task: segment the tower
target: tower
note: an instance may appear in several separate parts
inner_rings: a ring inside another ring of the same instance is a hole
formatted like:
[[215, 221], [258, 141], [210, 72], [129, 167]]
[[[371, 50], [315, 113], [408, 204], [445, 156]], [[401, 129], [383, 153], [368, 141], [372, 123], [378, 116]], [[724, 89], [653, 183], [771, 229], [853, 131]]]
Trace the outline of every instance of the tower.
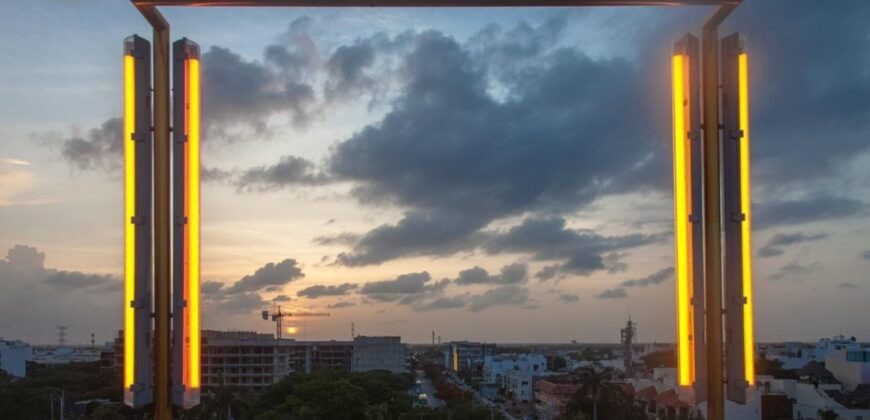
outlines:
[[58, 334], [58, 344], [62, 346], [66, 344], [66, 331], [68, 328], [68, 326], [57, 326]]
[[634, 338], [636, 338], [636, 323], [632, 322], [630, 314], [625, 328], [621, 329], [621, 342], [623, 346], [624, 368], [626, 377], [631, 377], [633, 373], [632, 346]]

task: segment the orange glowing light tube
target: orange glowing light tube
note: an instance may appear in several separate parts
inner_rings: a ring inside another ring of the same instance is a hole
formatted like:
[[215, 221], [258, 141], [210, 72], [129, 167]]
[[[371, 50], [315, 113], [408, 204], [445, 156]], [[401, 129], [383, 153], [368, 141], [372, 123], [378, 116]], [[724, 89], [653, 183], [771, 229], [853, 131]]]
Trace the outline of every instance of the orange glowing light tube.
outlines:
[[750, 162], [749, 93], [748, 60], [747, 54], [745, 52], [738, 55], [738, 92], [739, 126], [743, 136], [740, 146], [740, 180], [741, 208], [744, 218], [741, 228], [742, 250], [742, 286], [745, 302], [743, 308], [743, 324], [744, 365], [745, 379], [749, 385], [755, 385], [754, 348], [753, 289], [751, 242], [751, 207]]
[[135, 104], [135, 64], [133, 55], [124, 54], [124, 118], [123, 141], [124, 163], [124, 303], [124, 362], [123, 385], [126, 391], [134, 384], [135, 368], [135, 316], [133, 304], [136, 298], [135, 290], [136, 282], [136, 234], [133, 219], [136, 214], [136, 152], [133, 137], [136, 125]]
[[199, 47], [186, 38], [173, 43], [174, 71], [173, 81], [176, 94], [174, 98], [173, 163], [174, 207], [175, 228], [174, 237], [174, 265], [173, 284], [174, 302], [173, 380], [176, 385], [173, 399], [175, 404], [184, 408], [189, 408], [198, 404], [200, 400], [201, 377], [200, 282], [200, 224], [200, 175], [201, 99]]
[[676, 301], [677, 323], [678, 385], [690, 386], [694, 380], [693, 352], [694, 348], [692, 341], [693, 321], [691, 304], [693, 271], [691, 257], [692, 239], [690, 227], [691, 203], [691, 158], [688, 132], [687, 89], [688, 61], [683, 54], [675, 54], [672, 58], [673, 120], [673, 163], [675, 242], [675, 268], [677, 292]]
[[122, 136], [124, 193], [123, 206], [124, 227], [123, 320], [123, 370], [122, 381], [125, 404], [138, 409], [152, 401], [151, 322], [151, 214], [152, 166], [151, 117], [148, 95], [150, 87], [150, 44], [144, 39], [135, 35], [125, 39], [123, 62], [123, 125]]

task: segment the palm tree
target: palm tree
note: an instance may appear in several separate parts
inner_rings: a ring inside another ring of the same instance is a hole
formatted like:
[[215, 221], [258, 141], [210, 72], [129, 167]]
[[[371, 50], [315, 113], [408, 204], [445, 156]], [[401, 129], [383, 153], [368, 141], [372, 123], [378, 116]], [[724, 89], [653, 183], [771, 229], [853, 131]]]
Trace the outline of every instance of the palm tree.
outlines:
[[600, 370], [593, 367], [582, 367], [576, 371], [579, 376], [581, 386], [578, 388], [578, 394], [584, 395], [591, 400], [593, 410], [592, 415], [592, 420], [598, 420], [598, 406], [601, 399], [604, 394], [609, 393], [612, 389], [611, 381], [613, 374], [612, 368], [607, 368]]

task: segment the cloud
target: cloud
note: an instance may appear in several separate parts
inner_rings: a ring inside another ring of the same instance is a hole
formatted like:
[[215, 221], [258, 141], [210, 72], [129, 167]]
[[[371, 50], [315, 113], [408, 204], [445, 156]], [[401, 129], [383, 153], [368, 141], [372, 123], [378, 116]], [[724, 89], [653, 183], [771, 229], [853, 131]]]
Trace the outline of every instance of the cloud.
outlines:
[[535, 274], [535, 277], [539, 279], [540, 281], [544, 281], [549, 280], [555, 277], [559, 274], [559, 267], [555, 265], [551, 265], [544, 267]]
[[762, 248], [760, 248], [758, 253], [760, 257], [767, 258], [782, 255], [784, 252], [783, 248], [797, 244], [825, 239], [829, 236], [827, 233], [805, 234], [801, 232], [796, 232], [794, 233], [778, 233], [771, 238]]
[[327, 296], [339, 296], [344, 295], [358, 287], [356, 284], [346, 283], [338, 285], [314, 285], [303, 289], [297, 292], [297, 296], [312, 299]]
[[869, 261], [870, 261], [870, 250], [865, 250], [861, 255], [862, 259]]
[[107, 287], [113, 285], [120, 285], [120, 279], [113, 276], [97, 274], [91, 274], [74, 271], [57, 271], [47, 277], [44, 281], [45, 284], [68, 290], [85, 289], [92, 289], [98, 286]]
[[463, 295], [462, 296], [446, 297], [437, 298], [414, 306], [414, 311], [425, 312], [434, 311], [438, 310], [457, 309], [465, 307], [467, 303], [467, 296]]
[[282, 294], [283, 295], [274, 296], [276, 297], [272, 298], [272, 302], [280, 303], [284, 302], [288, 302], [292, 300], [293, 299], [289, 296]]
[[809, 264], [801, 264], [795, 261], [781, 267], [779, 271], [769, 277], [773, 280], [801, 280], [801, 277], [816, 272], [820, 270], [820, 266], [818, 262], [813, 262]]
[[558, 296], [558, 300], [562, 303], [568, 304], [573, 303], [575, 303], [579, 301], [579, 296], [575, 294], [567, 294], [563, 293]]
[[[269, 118], [275, 115], [286, 115], [296, 127], [305, 127], [317, 110], [315, 92], [310, 81], [319, 64], [319, 51], [308, 33], [311, 22], [306, 16], [292, 21], [282, 37], [284, 42], [267, 46], [264, 51], [262, 61], [248, 60], [226, 48], [214, 45], [202, 55], [203, 105], [203, 121], [206, 127], [206, 138], [210, 141], [230, 141], [248, 137], [258, 139], [268, 134]], [[234, 129], [240, 126], [246, 127], [252, 134], [244, 135]]]
[[608, 269], [613, 273], [624, 269], [624, 265], [620, 260], [624, 254], [614, 253], [610, 251], [622, 250], [659, 242], [665, 237], [661, 234], [654, 235], [636, 234], [621, 236], [603, 236], [588, 230], [578, 230], [567, 228], [565, 219], [560, 217], [527, 218], [520, 224], [511, 228], [506, 232], [492, 236], [483, 246], [490, 254], [503, 253], [531, 253], [536, 260], [551, 260], [568, 259], [558, 266], [547, 266], [537, 276], [543, 280], [551, 278], [558, 272], [586, 276], [596, 271]]
[[369, 41], [359, 40], [353, 45], [347, 45], [339, 46], [332, 54], [326, 62], [326, 70], [329, 78], [325, 86], [325, 95], [327, 100], [332, 100], [358, 94], [373, 87], [375, 83], [375, 79], [365, 71], [374, 65], [376, 51]]
[[[329, 235], [316, 237], [313, 241], [317, 244], [322, 245], [352, 245], [359, 241], [360, 235], [353, 233], [347, 232], [343, 232], [335, 235]], [[331, 224], [331, 222], [326, 224]]]
[[328, 308], [334, 309], [338, 309], [343, 308], [352, 307], [356, 305], [354, 302], [348, 301], [340, 301], [333, 304], [327, 305]]
[[[339, 262], [346, 265], [378, 264], [391, 259], [425, 255], [448, 255], [473, 248], [481, 238], [481, 230], [492, 221], [532, 210], [572, 211], [586, 206], [601, 196], [649, 188], [656, 180], [667, 181], [666, 165], [638, 178], [637, 174], [656, 166], [654, 142], [649, 142], [642, 100], [637, 100], [639, 70], [626, 60], [594, 60], [571, 48], [534, 57], [522, 77], [504, 86], [509, 92], [507, 101], [491, 96], [484, 58], [439, 32], [425, 32], [414, 37], [412, 50], [403, 57], [401, 67], [407, 84], [385, 117], [337, 145], [328, 160], [326, 170], [336, 178], [356, 182], [353, 193], [363, 204], [392, 204], [408, 209], [401, 220], [372, 229], [350, 252], [339, 256]], [[642, 116], [627, 123], [617, 116], [628, 114]]]
[[857, 289], [860, 287], [852, 283], [847, 282], [843, 282], [838, 285], [838, 288], [843, 289]]
[[424, 299], [440, 296], [451, 280], [443, 279], [441, 281], [431, 282], [431, 275], [427, 272], [422, 272], [402, 274], [393, 279], [365, 283], [359, 292], [364, 298], [375, 301], [386, 302], [395, 302], [401, 305], [417, 304]]
[[624, 299], [628, 297], [627, 291], [623, 288], [615, 288], [611, 289], [608, 289], [600, 293], [597, 297], [602, 300], [615, 299]]
[[256, 270], [254, 274], [245, 276], [226, 289], [226, 293], [233, 294], [248, 292], [256, 292], [264, 289], [267, 291], [275, 290], [293, 281], [304, 277], [304, 274], [295, 259], [288, 258], [276, 264], [271, 262]]
[[237, 188], [244, 191], [264, 191], [302, 185], [319, 185], [330, 181], [326, 175], [315, 171], [313, 163], [306, 159], [294, 156], [283, 156], [277, 164], [260, 166], [247, 169], [233, 182]]
[[70, 137], [62, 139], [60, 145], [60, 150], [62, 158], [69, 162], [73, 168], [81, 170], [99, 170], [111, 171], [119, 169], [121, 164], [122, 142], [122, 126], [123, 120], [119, 118], [110, 118], [98, 127], [90, 129], [85, 135], [75, 134]]
[[111, 338], [104, 333], [120, 329], [119, 318], [105, 314], [120, 314], [123, 306], [120, 279], [115, 275], [64, 270], [46, 266], [46, 255], [33, 246], [15, 245], [9, 249], [4, 258], [0, 258], [0, 281], [2, 288], [0, 295], [0, 330], [6, 336], [19, 338], [32, 342], [49, 342], [54, 340], [54, 326], [61, 320], [70, 327], [70, 331], [83, 336], [85, 331], [96, 332], [105, 339]]
[[[249, 314], [251, 312], [268, 306], [268, 302], [261, 296], [260, 292], [273, 292], [279, 290], [283, 286], [293, 281], [305, 277], [296, 260], [287, 258], [278, 263], [270, 262], [259, 268], [252, 275], [247, 275], [228, 286], [216, 281], [206, 281], [201, 284], [200, 289], [204, 300], [209, 303], [203, 307], [208, 311], [213, 311], [233, 315]], [[282, 302], [291, 299], [284, 295], [280, 295], [273, 299], [273, 302]]]
[[529, 299], [529, 292], [528, 288], [512, 284], [493, 288], [481, 294], [473, 295], [469, 298], [469, 304], [468, 309], [473, 312], [479, 312], [494, 306], [518, 306], [526, 303]]
[[674, 277], [674, 267], [667, 267], [645, 277], [638, 279], [627, 280], [620, 283], [620, 287], [628, 288], [635, 287], [647, 287], [651, 285], [657, 285]]
[[758, 229], [766, 229], [778, 226], [791, 226], [827, 220], [835, 220], [859, 215], [865, 213], [866, 205], [857, 199], [820, 194], [794, 199], [787, 199], [763, 202], [755, 206], [754, 227]]
[[476, 266], [472, 268], [461, 271], [458, 276], [453, 282], [458, 285], [491, 284], [514, 284], [526, 282], [528, 276], [526, 264], [514, 263], [514, 264], [506, 265], [502, 268], [499, 275], [491, 275], [483, 268]]

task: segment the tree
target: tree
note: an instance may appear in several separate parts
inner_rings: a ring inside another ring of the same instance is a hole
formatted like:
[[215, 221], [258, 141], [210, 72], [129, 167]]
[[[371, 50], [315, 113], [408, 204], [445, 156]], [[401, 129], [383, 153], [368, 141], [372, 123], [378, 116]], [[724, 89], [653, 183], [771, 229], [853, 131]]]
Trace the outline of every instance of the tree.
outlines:
[[835, 420], [839, 419], [839, 414], [838, 414], [834, 411], [830, 409], [825, 410], [821, 409], [817, 410], [817, 414], [820, 420]]
[[584, 401], [592, 405], [592, 420], [598, 420], [598, 412], [599, 404], [603, 399], [613, 399], [613, 385], [609, 382], [612, 378], [613, 373], [612, 369], [608, 368], [600, 370], [593, 367], [583, 367], [576, 371], [580, 385], [575, 394], [575, 396], [569, 404], [573, 410], [575, 415], [582, 411]]

